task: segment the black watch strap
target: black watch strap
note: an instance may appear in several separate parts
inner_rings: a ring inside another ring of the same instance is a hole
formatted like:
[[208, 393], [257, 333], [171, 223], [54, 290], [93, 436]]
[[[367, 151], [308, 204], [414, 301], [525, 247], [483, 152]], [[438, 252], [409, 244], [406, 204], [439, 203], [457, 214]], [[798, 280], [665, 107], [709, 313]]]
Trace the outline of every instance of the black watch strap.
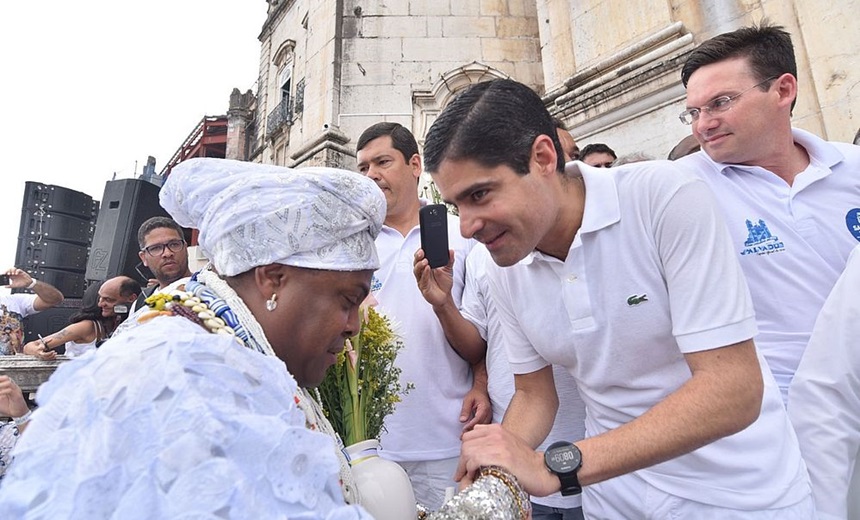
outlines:
[[579, 483], [578, 478], [577, 471], [572, 471], [574, 472], [564, 474], [556, 473], [561, 483], [561, 487], [560, 491], [562, 496], [569, 496], [581, 493], [582, 489]]

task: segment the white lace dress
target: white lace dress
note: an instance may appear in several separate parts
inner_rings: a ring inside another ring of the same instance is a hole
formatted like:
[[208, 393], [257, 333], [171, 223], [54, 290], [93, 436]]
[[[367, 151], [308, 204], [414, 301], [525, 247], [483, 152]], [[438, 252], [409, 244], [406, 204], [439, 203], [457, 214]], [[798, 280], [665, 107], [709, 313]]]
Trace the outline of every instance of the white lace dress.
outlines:
[[15, 458], [0, 488], [0, 518], [113, 518], [117, 519], [170, 518], [211, 518], [372, 519], [361, 507], [345, 505], [338, 482], [338, 461], [330, 437], [305, 428], [305, 415], [295, 404], [296, 384], [281, 361], [241, 347], [230, 337], [212, 334], [182, 317], [160, 317], [104, 344], [97, 353], [62, 365], [36, 396], [40, 407], [15, 450]]

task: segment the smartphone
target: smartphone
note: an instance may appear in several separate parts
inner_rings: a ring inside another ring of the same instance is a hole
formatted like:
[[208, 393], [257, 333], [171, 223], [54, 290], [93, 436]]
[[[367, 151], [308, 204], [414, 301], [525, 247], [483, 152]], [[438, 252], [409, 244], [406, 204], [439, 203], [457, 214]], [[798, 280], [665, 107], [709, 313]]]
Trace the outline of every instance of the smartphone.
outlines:
[[447, 207], [443, 204], [434, 204], [421, 207], [419, 211], [420, 236], [422, 248], [431, 268], [445, 267], [449, 260], [449, 250], [447, 220]]
[[10, 276], [6, 274], [2, 274], [1, 276], [0, 274], [0, 286], [3, 286], [10, 285], [11, 281]]

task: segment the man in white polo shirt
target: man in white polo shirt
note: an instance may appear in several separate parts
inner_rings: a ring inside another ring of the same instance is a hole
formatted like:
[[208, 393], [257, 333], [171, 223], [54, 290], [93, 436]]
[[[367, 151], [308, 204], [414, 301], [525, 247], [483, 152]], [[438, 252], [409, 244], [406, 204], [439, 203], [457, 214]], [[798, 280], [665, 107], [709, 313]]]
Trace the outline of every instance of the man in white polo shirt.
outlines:
[[827, 142], [812, 134], [791, 126], [791, 115], [798, 92], [797, 69], [790, 35], [778, 26], [745, 27], [707, 40], [691, 53], [682, 70], [682, 80], [687, 89], [687, 108], [680, 117], [691, 129], [703, 150], [678, 160], [679, 164], [703, 178], [715, 193], [731, 234], [734, 254], [744, 270], [753, 300], [759, 332], [755, 343], [765, 356], [787, 403], [788, 388], [811, 335], [815, 319], [860, 236], [860, 147], [845, 143]]
[[[458, 476], [467, 484], [479, 467], [493, 464], [509, 468], [531, 494], [543, 495], [559, 490], [568, 495], [583, 490], [583, 513], [590, 518], [810, 518], [814, 513], [808, 477], [776, 385], [751, 339], [757, 330], [749, 294], [722, 219], [705, 182], [665, 161], [639, 162], [604, 171], [576, 162], [564, 166], [552, 121], [539, 96], [526, 86], [507, 79], [475, 84], [449, 104], [431, 127], [425, 142], [425, 164], [445, 199], [459, 207], [462, 234], [485, 243], [497, 265], [490, 278], [517, 387], [502, 426], [479, 426], [465, 435]], [[545, 454], [531, 450], [547, 433], [557, 407], [550, 363], [564, 366], [575, 379], [587, 408], [586, 438], [573, 444], [557, 438]]]
[[[417, 144], [411, 132], [397, 123], [382, 122], [371, 126], [362, 133], [357, 142], [358, 170], [378, 184], [386, 198], [387, 210], [383, 227], [375, 242], [382, 265], [373, 276], [370, 290], [379, 303], [379, 310], [391, 317], [405, 346], [397, 355], [396, 364], [401, 370], [401, 384], [413, 387], [384, 422], [385, 430], [381, 437], [381, 456], [399, 463], [410, 476], [417, 501], [434, 511], [442, 505], [447, 489], [457, 486], [452, 478], [457, 464], [462, 429], [474, 419], [485, 422], [491, 419], [485, 381], [479, 390], [472, 392], [473, 380], [470, 364], [479, 364], [483, 359], [484, 352], [467, 351], [449, 342], [433, 309], [422, 297], [412, 273], [413, 256], [420, 246], [419, 209], [424, 202], [419, 199], [417, 189], [422, 166]], [[453, 276], [453, 298], [458, 305], [464, 285], [465, 259], [474, 242], [459, 237], [457, 217], [448, 214], [449, 243], [456, 260]], [[478, 405], [475, 400], [476, 395], [483, 396]]]

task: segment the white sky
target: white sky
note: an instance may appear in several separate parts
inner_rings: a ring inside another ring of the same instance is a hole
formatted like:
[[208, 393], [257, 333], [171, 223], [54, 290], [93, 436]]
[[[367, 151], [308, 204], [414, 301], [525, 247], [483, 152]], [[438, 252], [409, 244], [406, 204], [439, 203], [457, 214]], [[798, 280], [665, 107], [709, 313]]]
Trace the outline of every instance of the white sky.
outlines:
[[101, 201], [105, 183], [116, 173], [116, 178], [128, 178], [141, 173], [149, 155], [155, 156], [158, 173], [203, 116], [226, 114], [232, 89], [254, 89], [259, 67], [260, 44], [257, 38], [265, 21], [267, 4], [264, 0], [147, 0], [140, 2], [109, 0], [28, 0], [20, 1], [0, 0], [0, 95], [3, 123], [0, 127], [0, 180], [3, 184], [0, 217], [0, 270], [14, 265], [25, 181], [35, 181], [78, 190]]

